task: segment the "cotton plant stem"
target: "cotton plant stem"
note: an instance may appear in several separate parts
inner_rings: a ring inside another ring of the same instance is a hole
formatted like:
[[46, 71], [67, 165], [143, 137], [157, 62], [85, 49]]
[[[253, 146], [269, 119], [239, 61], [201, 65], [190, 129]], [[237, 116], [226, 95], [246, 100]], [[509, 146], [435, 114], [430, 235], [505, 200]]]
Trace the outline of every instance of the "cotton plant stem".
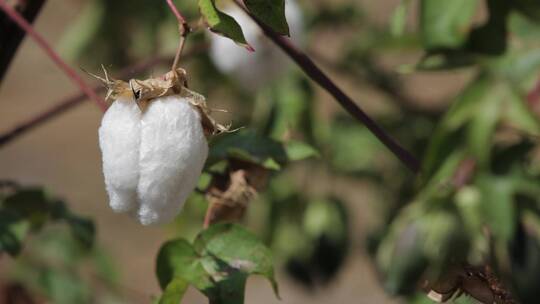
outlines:
[[361, 122], [411, 171], [416, 174], [420, 172], [420, 163], [410, 152], [405, 149], [391, 137], [373, 120], [345, 93], [303, 52], [297, 48], [286, 39], [261, 22], [258, 18], [248, 12], [243, 4], [239, 0], [235, 0], [236, 4], [246, 11], [251, 18], [257, 23], [267, 37], [286, 53], [304, 72], [310, 78], [334, 97], [334, 98], [347, 112]]
[[78, 73], [72, 68], [59, 56], [42, 36], [34, 30], [31, 24], [21, 16], [21, 14], [14, 9], [3, 0], [0, 0], [0, 8], [7, 16], [27, 33], [42, 49], [47, 55], [85, 94], [99, 106], [102, 110], [106, 110], [106, 105], [102, 98], [101, 98], [89, 87]]
[[186, 20], [174, 4], [172, 0], [166, 0], [167, 3], [172, 12], [175, 16], [177, 20], [179, 25], [179, 29], [180, 37], [179, 43], [175, 57], [173, 63], [171, 70], [175, 72], [178, 67], [179, 63], [184, 47], [186, 38], [191, 31], [191, 29], [188, 24]]
[[[25, 35], [25, 31], [23, 30], [7, 16], [8, 15], [0, 11], [0, 82], [1, 82], [7, 71], [12, 61], [17, 50]], [[14, 9], [20, 12], [21, 16], [30, 23], [33, 23], [46, 1], [44, 0], [19, 0], [15, 2]]]

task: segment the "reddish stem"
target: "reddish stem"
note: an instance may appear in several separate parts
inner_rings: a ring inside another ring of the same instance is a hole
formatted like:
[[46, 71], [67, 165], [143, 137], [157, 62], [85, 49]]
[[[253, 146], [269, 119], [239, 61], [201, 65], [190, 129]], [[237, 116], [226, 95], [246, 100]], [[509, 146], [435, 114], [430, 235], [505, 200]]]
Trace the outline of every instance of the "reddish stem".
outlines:
[[0, 0], [0, 7], [6, 14], [10, 18], [28, 34], [32, 37], [35, 41], [50, 58], [73, 82], [78, 85], [80, 89], [104, 111], [107, 109], [106, 104], [84, 81], [60, 56], [56, 53], [44, 38], [33, 29], [32, 25], [27, 22], [21, 15], [3, 0]]
[[166, 0], [168, 5], [180, 24], [185, 24], [187, 23], [186, 20], [176, 7], [173, 2], [172, 0]]

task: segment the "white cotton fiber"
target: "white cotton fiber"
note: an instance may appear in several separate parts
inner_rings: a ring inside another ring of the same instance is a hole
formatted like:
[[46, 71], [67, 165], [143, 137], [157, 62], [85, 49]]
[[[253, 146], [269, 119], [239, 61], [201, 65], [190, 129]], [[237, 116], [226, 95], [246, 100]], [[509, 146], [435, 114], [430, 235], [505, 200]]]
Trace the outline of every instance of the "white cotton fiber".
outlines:
[[200, 115], [188, 101], [178, 96], [168, 96], [154, 100], [143, 115], [141, 123], [140, 176], [138, 191], [140, 202], [140, 208], [138, 214], [140, 222], [145, 225], [171, 221], [180, 211], [185, 201], [196, 185], [208, 154], [208, 146], [200, 120]]
[[99, 141], [103, 156], [103, 169], [106, 187], [110, 200], [110, 205], [113, 210], [119, 212], [128, 212], [133, 210], [138, 207], [137, 198], [137, 188], [139, 180], [139, 168], [140, 126], [141, 112], [133, 100], [125, 99], [119, 99], [112, 104], [103, 117], [101, 126], [99, 130]]
[[115, 101], [104, 116], [99, 132], [101, 149], [103, 154], [103, 166], [107, 190], [109, 194], [111, 207], [116, 211], [127, 212], [138, 219], [141, 224], [146, 225], [171, 222], [181, 210], [185, 201], [196, 185], [208, 154], [208, 146], [200, 120], [200, 114], [185, 98], [178, 96], [168, 96], [152, 100], [142, 115], [135, 102]]
[[[237, 22], [241, 25], [245, 38], [255, 50], [255, 52], [251, 52], [239, 46], [229, 39], [212, 33], [210, 37], [211, 41], [210, 56], [212, 60], [219, 70], [234, 77], [244, 88], [251, 91], [255, 91], [279, 77], [290, 65], [288, 59], [277, 46], [274, 45], [265, 37], [260, 29], [247, 14], [235, 5], [230, 5], [223, 11], [234, 17]], [[301, 43], [303, 34], [303, 15], [301, 10], [295, 0], [286, 0], [285, 10], [291, 36], [291, 42]]]

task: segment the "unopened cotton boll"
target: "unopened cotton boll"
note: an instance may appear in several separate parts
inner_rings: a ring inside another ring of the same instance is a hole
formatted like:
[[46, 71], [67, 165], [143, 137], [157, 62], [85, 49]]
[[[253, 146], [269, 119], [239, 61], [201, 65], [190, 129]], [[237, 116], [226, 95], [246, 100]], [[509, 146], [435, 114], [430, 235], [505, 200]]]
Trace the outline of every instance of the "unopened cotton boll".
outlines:
[[118, 212], [126, 212], [135, 217], [142, 225], [158, 224], [170, 222], [181, 210], [185, 201], [196, 185], [208, 154], [208, 146], [201, 122], [201, 114], [193, 105], [194, 101], [178, 95], [172, 95], [153, 99], [142, 113], [135, 101], [121, 98], [114, 101], [104, 116], [99, 132], [100, 144], [103, 156], [103, 167], [107, 191], [109, 195], [111, 208]]
[[[241, 26], [245, 37], [248, 42], [255, 50], [255, 52], [251, 52], [237, 45], [230, 39], [214, 34], [210, 36], [211, 41], [210, 56], [215, 65], [220, 71], [233, 77], [247, 90], [251, 91], [255, 91], [273, 81], [287, 70], [289, 62], [285, 54], [268, 40], [264, 35], [260, 28], [245, 12], [235, 5], [225, 7], [224, 12], [232, 16]], [[303, 35], [303, 17], [302, 12], [295, 0], [286, 0], [285, 5], [285, 11], [291, 37], [292, 43], [300, 43]]]

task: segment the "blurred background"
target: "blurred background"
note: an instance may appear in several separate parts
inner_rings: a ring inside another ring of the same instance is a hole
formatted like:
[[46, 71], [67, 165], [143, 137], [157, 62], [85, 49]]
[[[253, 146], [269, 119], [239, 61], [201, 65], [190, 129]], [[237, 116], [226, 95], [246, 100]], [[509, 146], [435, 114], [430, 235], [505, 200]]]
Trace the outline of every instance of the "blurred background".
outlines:
[[[215, 115], [218, 121], [245, 129], [211, 141], [211, 158], [200, 183], [207, 181], [222, 161], [231, 161], [231, 146], [269, 172], [269, 180], [249, 206], [242, 223], [257, 234], [273, 251], [282, 301], [277, 299], [266, 279], [251, 276], [246, 287], [246, 303], [431, 303], [418, 287], [446, 294], [458, 284], [450, 269], [465, 262], [476, 267], [491, 264], [502, 280], [523, 303], [533, 303], [539, 291], [534, 286], [540, 283], [539, 204], [540, 185], [536, 147], [540, 129], [537, 114], [540, 95], [537, 84], [540, 61], [540, 6], [534, 1], [467, 0], [437, 5], [437, 1], [361, 0], [287, 0], [286, 12], [294, 44], [303, 50], [384, 129], [422, 161], [422, 174], [415, 178], [363, 125], [351, 117], [323, 90], [313, 83], [228, 1], [219, 2], [220, 7], [238, 20], [249, 43], [256, 49], [253, 54], [202, 27], [196, 1], [174, 1], [196, 31], [188, 39], [181, 65], [187, 70], [190, 88], [206, 96], [209, 107], [229, 110]], [[103, 181], [97, 133], [103, 113], [94, 103], [85, 102], [0, 147], [0, 188], [4, 206], [38, 201], [51, 208], [33, 215], [29, 226], [6, 227], [23, 241], [8, 244], [4, 233], [0, 240], [0, 288], [6, 294], [31, 294], [39, 304], [47, 299], [52, 303], [148, 303], [161, 292], [155, 274], [155, 258], [162, 243], [176, 236], [192, 240], [201, 229], [208, 204], [201, 193], [194, 193], [175, 223], [162, 227], [143, 227], [128, 216], [111, 212]], [[135, 71], [135, 63], [158, 62], [132, 76], [140, 79], [164, 73], [170, 66], [178, 42], [177, 23], [163, 1], [127, 0], [47, 0], [34, 26], [71, 65], [100, 75], [102, 63], [114, 78], [122, 71]], [[22, 44], [0, 86], [1, 132], [6, 131], [79, 91], [28, 37]], [[190, 288], [184, 303], [207, 303], [205, 296]], [[450, 275], [451, 288], [424, 285]], [[507, 295], [493, 293], [477, 300], [500, 301]], [[84, 240], [96, 227], [92, 250]], [[476, 303], [472, 297], [460, 297], [458, 303]], [[41, 220], [42, 213], [47, 213], [53, 224]], [[19, 253], [16, 259], [5, 254]], [[97, 81], [85, 75], [90, 84]]]

